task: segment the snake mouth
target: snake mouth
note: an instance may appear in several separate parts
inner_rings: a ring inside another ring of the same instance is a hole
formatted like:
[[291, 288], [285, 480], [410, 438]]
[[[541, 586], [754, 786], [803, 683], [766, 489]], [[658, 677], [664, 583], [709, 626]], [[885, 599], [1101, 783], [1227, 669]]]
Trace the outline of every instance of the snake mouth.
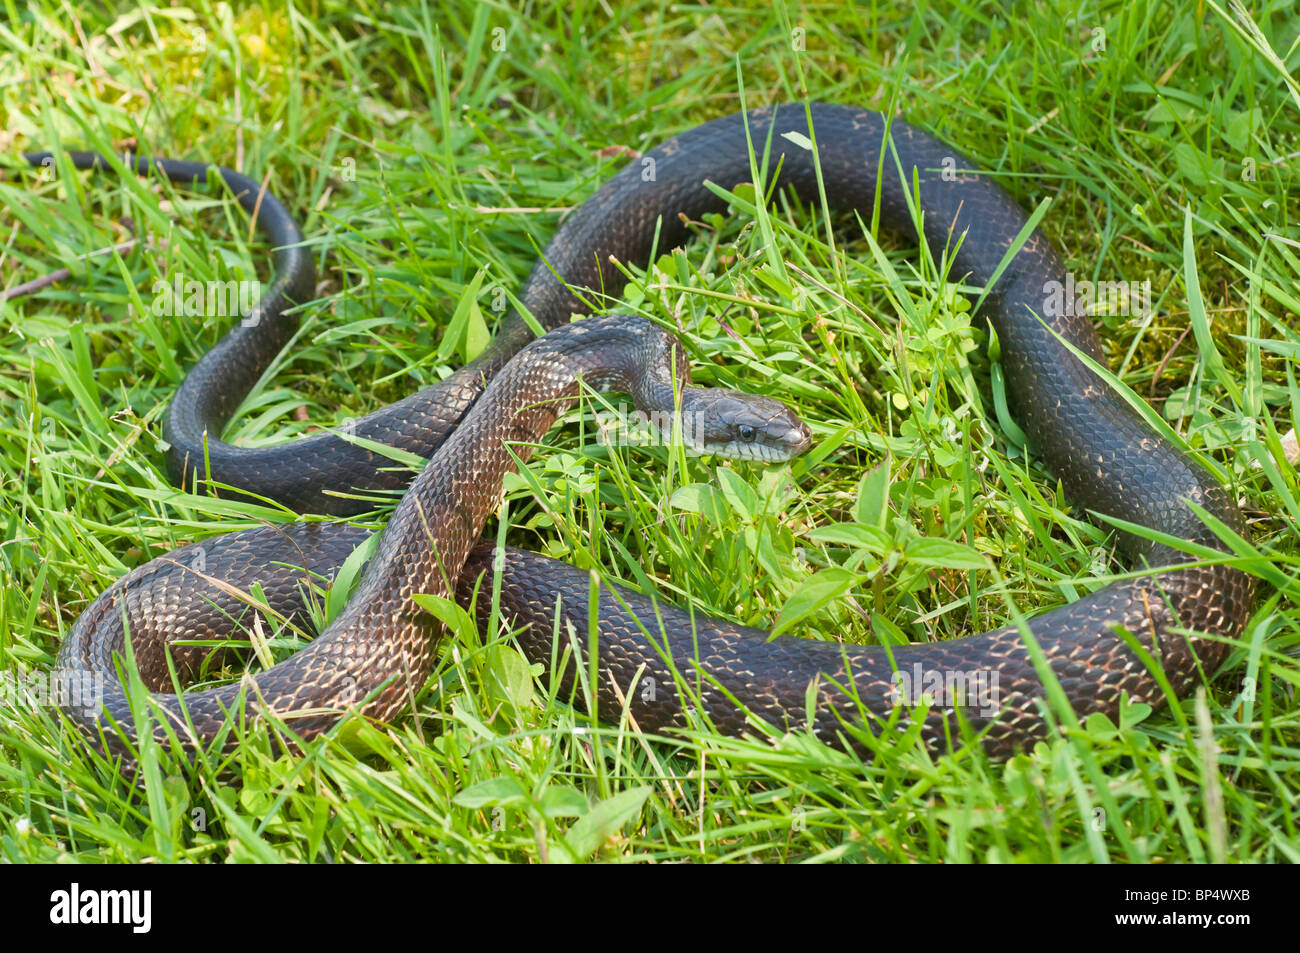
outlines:
[[798, 426], [790, 427], [778, 433], [765, 435], [765, 439], [756, 438], [752, 441], [734, 439], [721, 446], [705, 447], [704, 451], [734, 459], [743, 459], [767, 463], [784, 463], [796, 458], [808, 450], [812, 443], [811, 430], [801, 421]]
[[689, 444], [692, 450], [702, 454], [711, 454], [731, 459], [745, 460], [773, 464], [787, 462], [805, 453], [812, 444], [812, 435], [808, 427], [800, 421], [797, 426], [757, 433], [751, 438], [748, 433], [722, 441], [703, 441]]
[[743, 459], [766, 463], [779, 463], [786, 462], [794, 458], [797, 454], [786, 452], [780, 448], [765, 445], [759, 446], [746, 445], [739, 442], [731, 442], [724, 447], [711, 451], [718, 455], [734, 459]]

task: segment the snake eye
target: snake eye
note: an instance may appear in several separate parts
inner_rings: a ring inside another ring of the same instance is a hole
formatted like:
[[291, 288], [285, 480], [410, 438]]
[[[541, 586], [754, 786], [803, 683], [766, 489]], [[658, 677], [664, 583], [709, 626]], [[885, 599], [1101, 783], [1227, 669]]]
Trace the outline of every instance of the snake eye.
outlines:
[[749, 425], [740, 425], [737, 429], [737, 434], [740, 440], [746, 443], [752, 443], [756, 436], [756, 432], [755, 428]]

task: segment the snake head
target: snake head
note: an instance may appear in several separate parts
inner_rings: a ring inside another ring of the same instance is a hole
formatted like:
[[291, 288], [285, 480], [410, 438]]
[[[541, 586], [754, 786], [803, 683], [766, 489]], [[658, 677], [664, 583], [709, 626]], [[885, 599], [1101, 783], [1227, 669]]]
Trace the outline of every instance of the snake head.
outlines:
[[746, 459], [773, 463], [787, 461], [802, 454], [811, 446], [812, 436], [808, 426], [785, 404], [773, 398], [724, 389], [691, 389], [683, 395], [681, 432], [683, 441], [695, 451], [736, 459]]

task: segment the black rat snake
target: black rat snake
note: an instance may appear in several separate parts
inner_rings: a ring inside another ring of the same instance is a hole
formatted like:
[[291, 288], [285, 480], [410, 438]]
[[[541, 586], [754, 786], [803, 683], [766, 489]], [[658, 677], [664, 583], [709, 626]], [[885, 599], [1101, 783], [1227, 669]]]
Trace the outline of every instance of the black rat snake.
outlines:
[[[769, 107], [722, 118], [677, 135], [625, 168], [564, 221], [519, 296], [548, 334], [514, 357], [533, 335], [513, 312], [485, 353], [453, 377], [357, 422], [355, 435], [433, 457], [397, 507], [357, 590], [338, 618], [303, 651], [242, 683], [196, 692], [153, 695], [164, 725], [188, 744], [212, 742], [245, 688], [252, 712], [273, 711], [304, 740], [329, 729], [347, 709], [385, 720], [409, 705], [430, 672], [440, 625], [410, 600], [416, 592], [468, 598], [481, 574], [502, 570], [502, 614], [522, 626], [521, 645], [532, 660], [550, 663], [558, 592], [562, 625], [581, 654], [587, 644], [589, 575], [521, 551], [495, 552], [477, 537], [501, 497], [503, 474], [514, 466], [507, 444], [523, 459], [577, 392], [575, 380], [623, 389], [638, 387], [627, 361], [652, 355], [675, 374], [685, 373], [670, 340], [641, 320], [611, 316], [561, 325], [618, 294], [626, 280], [612, 261], [644, 264], [654, 247], [668, 249], [688, 238], [687, 222], [726, 208], [706, 182], [728, 187], [754, 179], [751, 150], [765, 179], [819, 202], [818, 164], [828, 204], [870, 223], [875, 205], [886, 228], [914, 232], [908, 191], [918, 183], [924, 237], [937, 255], [957, 245], [951, 272], [986, 287], [1027, 221], [1018, 205], [987, 177], [956, 171], [970, 165], [960, 153], [902, 121], [843, 105]], [[596, 695], [601, 718], [616, 720], [626, 710], [641, 731], [680, 727], [694, 708], [723, 733], [746, 731], [746, 711], [784, 728], [806, 725], [810, 684], [816, 683], [811, 729], [828, 742], [861, 748], [862, 732], [923, 717], [922, 736], [935, 747], [955, 743], [957, 725], [942, 699], [924, 714], [911, 711], [897, 674], [985, 675], [981, 696], [956, 704], [992, 754], [1003, 757], [1046, 735], [1042, 683], [1015, 626], [951, 642], [875, 648], [782, 637], [682, 612], [637, 594], [601, 589]], [[1065, 280], [1064, 265], [1043, 234], [1033, 231], [993, 285], [981, 310], [997, 331], [1014, 414], [1074, 504], [1206, 546], [1224, 549], [1186, 502], [1193, 501], [1236, 532], [1245, 529], [1233, 501], [1204, 468], [1158, 436], [1063, 343], [1103, 362], [1092, 326], [1080, 309], [1049, 307], [1048, 287]], [[260, 582], [272, 612], [301, 621], [306, 580], [330, 577], [366, 532], [343, 524], [303, 523], [240, 532], [174, 551], [127, 574], [87, 609], [65, 641], [56, 666], [67, 677], [109, 674], [103, 706], [69, 711], [86, 731], [101, 732], [109, 715], [122, 729], [96, 735], [111, 748], [128, 751], [134, 730], [125, 692], [113, 673], [129, 632], [142, 681], [155, 693], [171, 690], [168, 655], [182, 677], [196, 672], [211, 649], [168, 644], [196, 636], [218, 638], [252, 617], [243, 594]], [[411, 477], [358, 444], [324, 433], [272, 448], [245, 451], [217, 440], [232, 412], [297, 326], [287, 307], [313, 298], [315, 269], [288, 210], [243, 175], [198, 163], [136, 159], [134, 169], [188, 182], [219, 174], [275, 245], [275, 283], [250, 315], [197, 364], [175, 396], [165, 428], [172, 478], [191, 485], [199, 474], [306, 510], [345, 514], [369, 505], [327, 492], [401, 488]], [[1033, 619], [1030, 629], [1077, 714], [1116, 714], [1123, 692], [1136, 702], [1163, 703], [1159, 680], [1117, 630], [1121, 627], [1151, 655], [1178, 694], [1218, 666], [1251, 607], [1252, 585], [1246, 574], [1212, 561], [1121, 581]], [[1131, 559], [1160, 567], [1192, 561], [1177, 549], [1125, 535], [1120, 542]], [[789, 440], [807, 442], [782, 407], [768, 421]], [[91, 154], [72, 155], [78, 169], [103, 162]], [[572, 689], [573, 665], [561, 675]], [[481, 623], [490, 606], [477, 600]]]

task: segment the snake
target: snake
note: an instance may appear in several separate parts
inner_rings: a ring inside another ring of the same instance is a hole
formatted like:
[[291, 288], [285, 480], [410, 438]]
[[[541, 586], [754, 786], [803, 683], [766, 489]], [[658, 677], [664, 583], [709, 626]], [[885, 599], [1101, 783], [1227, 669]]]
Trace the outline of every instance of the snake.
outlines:
[[[303, 306], [314, 298], [314, 265], [291, 213], [252, 178], [209, 163], [63, 153], [74, 169], [116, 168], [190, 184], [215, 179], [251, 214], [273, 248], [273, 282], [251, 312], [193, 367], [175, 394], [164, 426], [169, 474], [178, 485], [248, 492], [308, 512], [348, 515], [370, 506], [375, 492], [404, 491], [345, 607], [307, 646], [280, 663], [221, 687], [181, 690], [222, 655], [212, 644], [268, 620], [306, 626], [311, 603], [370, 531], [340, 521], [304, 521], [245, 530], [178, 548], [129, 572], [91, 603], [64, 638], [54, 669], [59, 676], [103, 682], [102, 698], [66, 712], [99, 746], [129, 756], [147, 735], [189, 749], [229, 743], [240, 720], [271, 720], [304, 744], [353, 714], [385, 723], [410, 707], [431, 673], [443, 624], [417, 602], [419, 593], [459, 600], [486, 627], [494, 610], [482, 587], [498, 585], [500, 614], [530, 661], [541, 663], [566, 699], [595, 706], [598, 718], [658, 734], [704, 725], [723, 735], [805, 731], [831, 746], [867, 753], [912, 731], [935, 753], [976, 743], [1001, 760], [1065, 730], [1045, 685], [1056, 682], [1077, 718], [1103, 713], [1116, 723], [1124, 700], [1160, 707], [1213, 675], [1244, 626], [1254, 598], [1251, 576], [1234, 567], [1221, 534], [1248, 532], [1230, 492], [1205, 465], [1164, 438], [1098, 371], [1107, 360], [1086, 308], [1055, 305], [1049, 291], [1069, 286], [1063, 259], [1010, 194], [956, 149], [901, 118], [846, 104], [796, 103], [750, 109], [683, 130], [628, 164], [564, 219], [519, 291], [518, 301], [545, 333], [537, 337], [518, 308], [505, 316], [487, 350], [451, 376], [356, 422], [355, 439], [325, 431], [276, 447], [244, 449], [219, 439], [241, 399], [293, 337]], [[690, 239], [692, 222], [727, 210], [725, 190], [750, 181], [923, 242], [968, 286], [985, 289], [976, 316], [996, 334], [1010, 410], [1032, 448], [1075, 506], [1152, 532], [1118, 531], [1117, 546], [1137, 570], [1064, 605], [980, 635], [891, 646], [783, 636], [672, 606], [655, 593], [592, 582], [592, 574], [538, 555], [479, 539], [502, 497], [505, 475], [523, 464], [557, 418], [587, 389], [622, 389], [639, 402], [706, 419], [704, 451], [780, 462], [808, 449], [812, 431], [775, 397], [687, 386], [689, 371], [677, 340], [647, 319], [610, 313], [627, 280], [625, 268]], [[428, 460], [415, 476], [366, 443], [388, 444]], [[133, 697], [154, 715], [142, 732], [133, 714]], [[952, 696], [915, 691], [935, 684], [960, 689]], [[143, 693], [121, 675], [128, 657]], [[33, 165], [62, 161], [48, 153], [30, 153]]]

